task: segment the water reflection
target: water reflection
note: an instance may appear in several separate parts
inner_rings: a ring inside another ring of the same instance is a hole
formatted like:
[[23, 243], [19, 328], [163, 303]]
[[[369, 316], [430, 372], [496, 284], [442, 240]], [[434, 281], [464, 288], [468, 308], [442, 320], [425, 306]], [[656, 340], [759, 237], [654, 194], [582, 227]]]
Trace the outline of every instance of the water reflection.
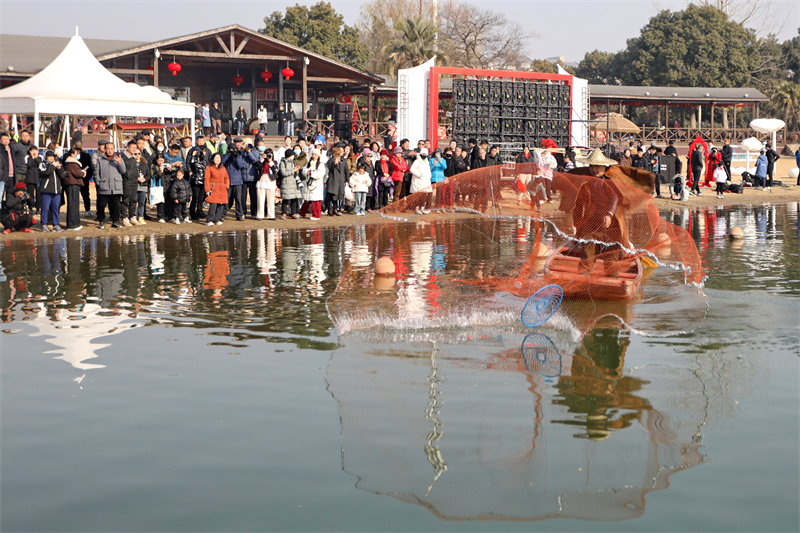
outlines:
[[[691, 209], [683, 208], [664, 210], [661, 214], [669, 221], [688, 230], [695, 238], [704, 268], [708, 274], [707, 287], [736, 290], [765, 289], [774, 292], [798, 294], [800, 290], [800, 237], [800, 203], [795, 202], [786, 204], [770, 204], [708, 207]], [[728, 236], [732, 227], [741, 227], [744, 233], [743, 241], [731, 241]]]
[[266, 229], [249, 232], [196, 235], [78, 238], [0, 244], [0, 262], [4, 278], [0, 283], [0, 302], [3, 322], [25, 322], [56, 349], [46, 352], [82, 371], [104, 368], [101, 350], [113, 344], [107, 337], [133, 327], [160, 324], [204, 330], [216, 328], [214, 345], [247, 341], [290, 342], [303, 347], [330, 349], [330, 324], [324, 303], [331, 289], [337, 260], [328, 260], [326, 253], [336, 255], [336, 246], [325, 246], [323, 238], [334, 242], [339, 235], [317, 229], [300, 232]]
[[[354, 331], [343, 336], [326, 372], [330, 392], [339, 404], [343, 470], [356, 478], [355, 487], [425, 507], [441, 518], [460, 520], [535, 520], [564, 517], [592, 520], [627, 520], [644, 514], [646, 493], [668, 487], [670, 475], [704, 462], [700, 449], [707, 412], [703, 382], [693, 374], [674, 367], [667, 373], [659, 366], [625, 369], [625, 353], [631, 340], [618, 329], [595, 330], [577, 342], [559, 332], [532, 338], [512, 329], [482, 331], [469, 329], [451, 333]], [[541, 364], [557, 354], [563, 366], [555, 380]], [[679, 394], [683, 407], [676, 410], [674, 396]]]

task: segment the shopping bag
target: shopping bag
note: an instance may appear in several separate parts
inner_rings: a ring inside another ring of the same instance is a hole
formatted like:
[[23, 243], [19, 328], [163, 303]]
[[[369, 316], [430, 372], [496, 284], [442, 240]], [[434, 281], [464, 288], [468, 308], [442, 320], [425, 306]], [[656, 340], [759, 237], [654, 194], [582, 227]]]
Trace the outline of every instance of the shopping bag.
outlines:
[[164, 203], [164, 193], [163, 186], [160, 185], [156, 186], [151, 186], [149, 194], [149, 201], [150, 205], [156, 205], [160, 203]]

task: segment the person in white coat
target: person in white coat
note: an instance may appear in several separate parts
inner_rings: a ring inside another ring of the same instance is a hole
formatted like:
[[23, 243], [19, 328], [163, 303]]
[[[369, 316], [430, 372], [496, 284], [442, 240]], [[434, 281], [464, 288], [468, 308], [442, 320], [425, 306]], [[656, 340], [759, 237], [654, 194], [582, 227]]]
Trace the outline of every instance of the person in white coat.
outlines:
[[325, 191], [325, 183], [327, 176], [327, 166], [321, 156], [321, 152], [318, 148], [314, 148], [311, 152], [311, 157], [309, 162], [302, 171], [302, 175], [306, 178], [307, 182], [302, 192], [304, 201], [299, 213], [300, 217], [304, 218], [310, 206], [312, 213], [311, 220], [314, 221], [320, 220]]
[[268, 121], [268, 113], [263, 103], [259, 108], [257, 114], [259, 125], [259, 130], [263, 131], [264, 135], [267, 135]]
[[275, 209], [277, 185], [277, 177], [278, 167], [274, 160], [272, 149], [266, 148], [262, 155], [260, 164], [262, 168], [260, 178], [256, 185], [256, 195], [257, 201], [256, 220], [264, 220], [264, 210], [266, 206], [268, 220], [275, 220]]
[[359, 161], [356, 172], [352, 174], [349, 180], [349, 184], [354, 195], [355, 199], [354, 215], [366, 215], [366, 198], [372, 184], [372, 179], [367, 170], [367, 163]]
[[[432, 174], [428, 159], [428, 152], [427, 148], [422, 148], [418, 154], [410, 169], [411, 176], [410, 190], [410, 194], [421, 192], [430, 194], [432, 190], [431, 178]], [[424, 200], [417, 202], [419, 204], [414, 211], [419, 214], [426, 214], [430, 211], [422, 207], [428, 204], [429, 196], [425, 196]]]

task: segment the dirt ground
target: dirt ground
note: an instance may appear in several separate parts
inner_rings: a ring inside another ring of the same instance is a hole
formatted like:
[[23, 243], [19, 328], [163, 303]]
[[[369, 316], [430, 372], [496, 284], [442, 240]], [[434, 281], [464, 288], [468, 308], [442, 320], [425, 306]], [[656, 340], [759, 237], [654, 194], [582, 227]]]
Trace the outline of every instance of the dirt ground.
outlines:
[[[210, 227], [199, 221], [186, 224], [159, 223], [155, 220], [148, 221], [146, 226], [135, 226], [110, 229], [110, 220], [106, 220], [106, 228], [102, 230], [98, 229], [98, 224], [93, 217], [82, 217], [83, 228], [79, 231], [41, 232], [38, 223], [33, 229], [35, 233], [22, 233], [0, 234], [0, 238], [6, 241], [19, 240], [128, 235], [152, 235], [187, 234], [236, 230], [246, 230], [266, 228], [293, 228], [340, 227], [349, 225], [364, 218], [346, 214], [332, 217], [323, 215], [321, 220], [315, 222], [308, 219], [264, 221], [259, 221], [248, 218], [243, 221], [236, 221], [231, 212], [223, 225]], [[796, 167], [794, 157], [783, 156], [777, 163], [775, 179], [783, 182], [782, 186], [773, 187], [771, 192], [746, 188], [742, 194], [726, 193], [724, 199], [717, 199], [713, 188], [701, 188], [701, 196], [690, 196], [686, 202], [663, 199], [655, 199], [658, 207], [700, 207], [726, 205], [795, 202], [800, 200], [800, 186], [795, 185], [796, 181], [788, 178], [788, 170]], [[418, 215], [422, 220], [436, 218], [457, 219], [477, 216], [469, 211], [460, 213], [438, 213], [434, 215]], [[377, 214], [371, 214], [365, 221], [381, 221], [386, 219]], [[415, 218], [414, 213], [406, 213], [399, 218]], [[62, 225], [65, 219], [65, 208], [62, 207], [61, 215]], [[95, 187], [91, 187], [93, 203]], [[504, 191], [511, 199], [512, 191]]]

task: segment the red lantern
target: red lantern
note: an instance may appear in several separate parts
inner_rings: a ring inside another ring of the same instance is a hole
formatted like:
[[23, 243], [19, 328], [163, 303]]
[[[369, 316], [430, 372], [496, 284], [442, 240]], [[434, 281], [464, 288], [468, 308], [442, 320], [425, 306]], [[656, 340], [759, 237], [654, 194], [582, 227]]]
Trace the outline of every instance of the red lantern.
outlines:
[[153, 73], [154, 69], [153, 65], [151, 65], [147, 67], [147, 70], [151, 71], [150, 76], [153, 77], [154, 75]]
[[175, 62], [173, 62], [168, 65], [168, 70], [171, 71], [173, 76], [176, 76], [178, 72], [182, 70], [182, 69], [181, 65]]
[[268, 83], [272, 77], [274, 75], [270, 72], [265, 70], [266, 71], [261, 72], [260, 76], [264, 81]]
[[244, 81], [244, 78], [241, 76], [237, 74], [238, 75], [234, 76], [232, 81], [234, 82], [237, 87], [241, 85]]
[[281, 73], [285, 78], [288, 81], [295, 74], [293, 70], [287, 67], [281, 71]]

